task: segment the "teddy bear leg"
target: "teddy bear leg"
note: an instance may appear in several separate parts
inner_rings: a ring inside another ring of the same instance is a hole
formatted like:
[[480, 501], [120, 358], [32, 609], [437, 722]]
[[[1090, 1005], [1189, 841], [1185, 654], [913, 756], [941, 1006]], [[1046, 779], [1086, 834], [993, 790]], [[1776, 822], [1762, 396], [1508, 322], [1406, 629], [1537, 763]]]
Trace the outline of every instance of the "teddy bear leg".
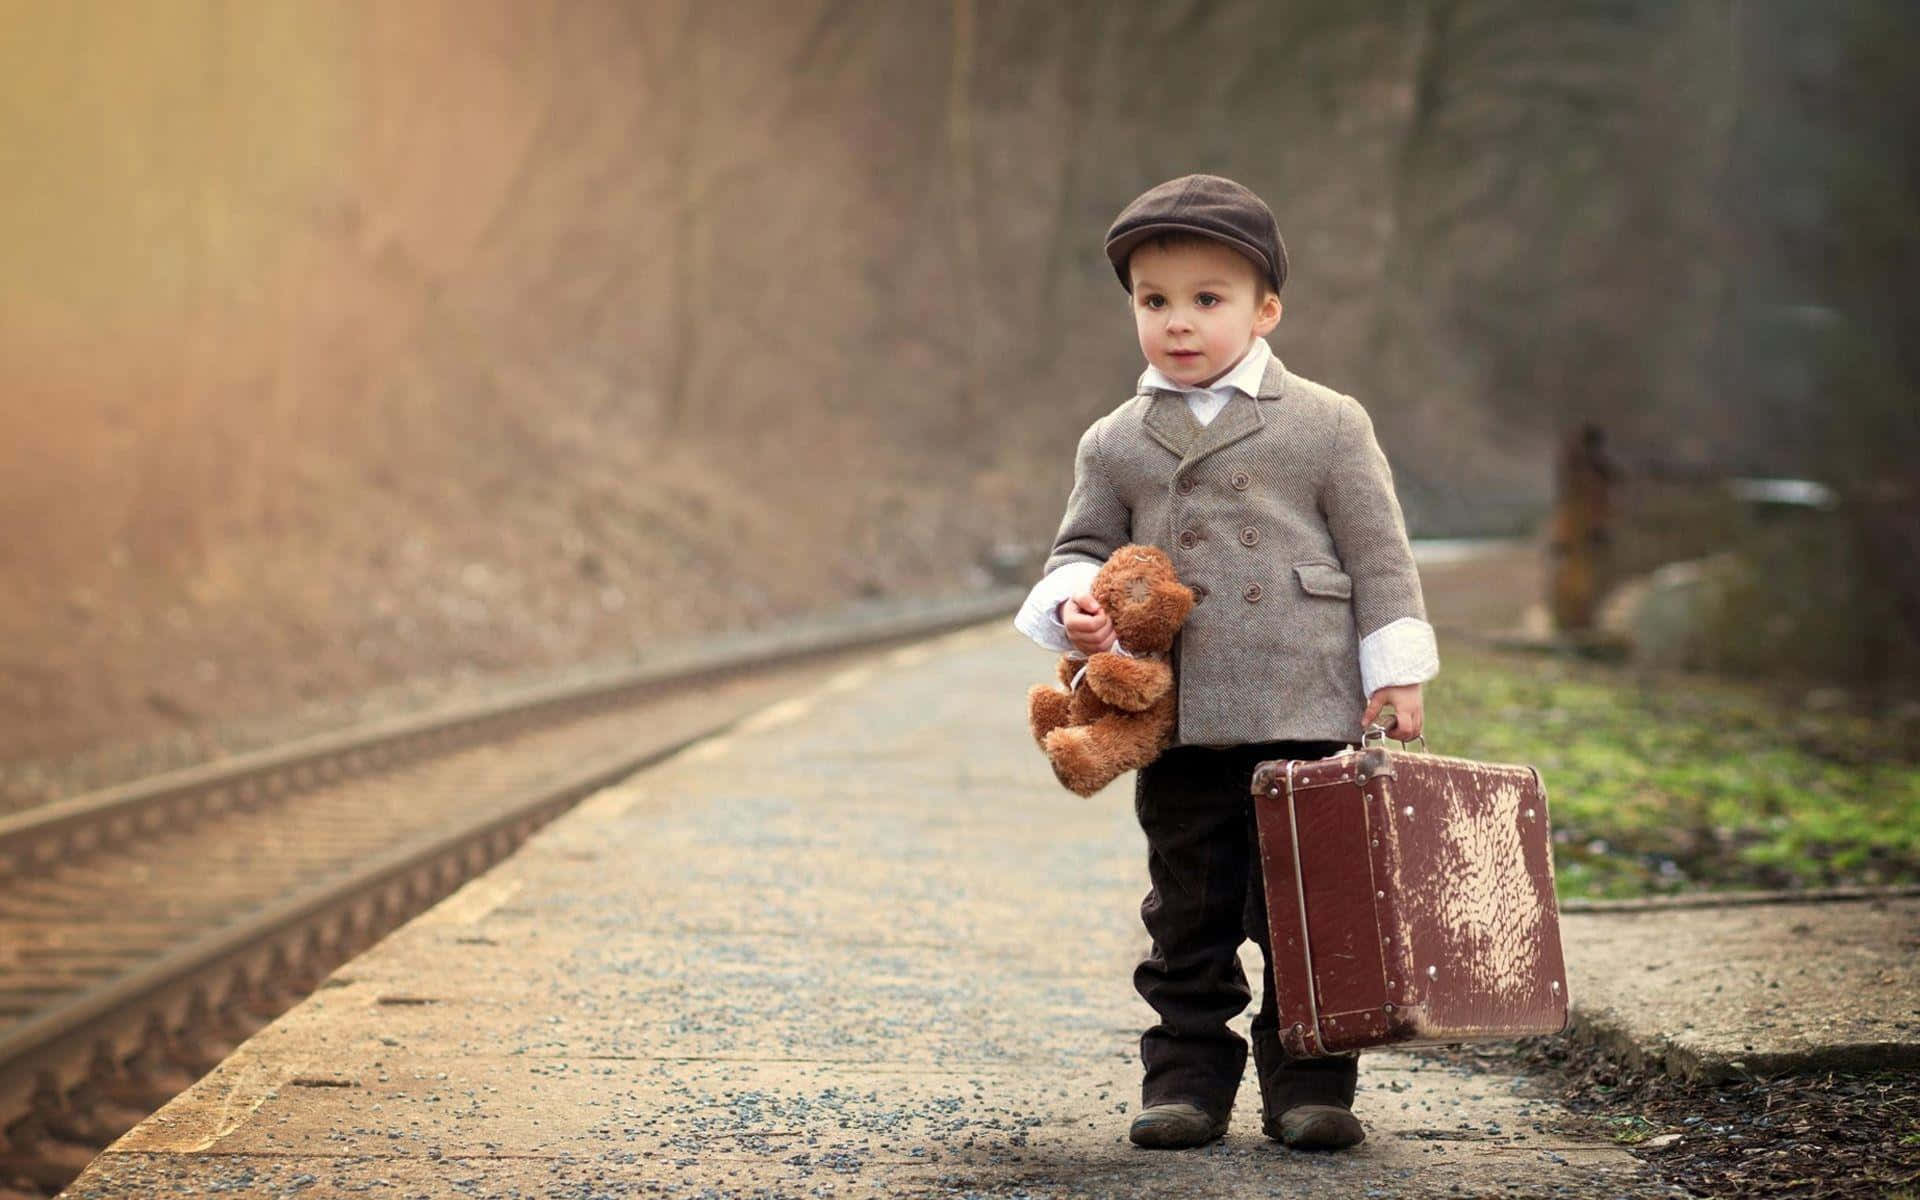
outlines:
[[1054, 730], [1068, 723], [1071, 694], [1044, 685], [1034, 685], [1029, 691], [1028, 700], [1030, 728], [1035, 741], [1043, 745], [1048, 734]]
[[1047, 735], [1042, 745], [1060, 783], [1080, 796], [1090, 796], [1108, 784], [1119, 774], [1102, 758], [1091, 737], [1094, 726], [1076, 725], [1057, 729]]
[[1110, 778], [1127, 771], [1140, 769], [1153, 761], [1166, 746], [1171, 725], [1166, 715], [1159, 712], [1156, 708], [1139, 713], [1112, 713], [1088, 726], [1088, 753], [1104, 764], [1111, 773]]

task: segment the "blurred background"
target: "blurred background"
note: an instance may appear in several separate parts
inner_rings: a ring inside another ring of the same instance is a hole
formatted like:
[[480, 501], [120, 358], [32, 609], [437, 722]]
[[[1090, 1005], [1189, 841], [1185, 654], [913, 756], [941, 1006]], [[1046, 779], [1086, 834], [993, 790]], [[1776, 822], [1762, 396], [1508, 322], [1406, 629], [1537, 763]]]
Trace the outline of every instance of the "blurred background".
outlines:
[[[1201, 169], [1235, 176], [1272, 203], [1294, 260], [1275, 348], [1292, 369], [1359, 396], [1373, 414], [1418, 537], [1538, 536], [1543, 555], [1591, 548], [1595, 576], [1559, 633], [1599, 627], [1613, 584], [1633, 579], [1667, 623], [1648, 634], [1671, 664], [1776, 682], [1913, 722], [1920, 598], [1916, 301], [1920, 301], [1920, 8], [1900, 0], [1464, 0], [1217, 2], [314, 0], [0, 0], [0, 761], [35, 764], [138, 738], [205, 739], [218, 722], [446, 678], [487, 678], [621, 656], [706, 631], [765, 627], [865, 600], [903, 604], [1030, 577], [1057, 520], [1079, 431], [1130, 394], [1139, 352], [1099, 239], [1123, 203], [1159, 179]], [[8, 778], [18, 797], [58, 786], [39, 766]]]

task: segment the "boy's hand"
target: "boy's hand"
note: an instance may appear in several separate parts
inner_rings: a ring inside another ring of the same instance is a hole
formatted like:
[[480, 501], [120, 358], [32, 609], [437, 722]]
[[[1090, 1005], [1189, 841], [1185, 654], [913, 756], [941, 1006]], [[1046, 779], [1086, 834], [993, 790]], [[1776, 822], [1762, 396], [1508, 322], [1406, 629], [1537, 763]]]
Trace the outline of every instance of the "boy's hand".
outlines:
[[1089, 655], [1111, 649], [1117, 639], [1111, 620], [1089, 591], [1072, 597], [1061, 605], [1061, 619], [1069, 640], [1078, 652]]
[[1363, 717], [1363, 729], [1374, 724], [1383, 708], [1390, 705], [1394, 710], [1394, 722], [1386, 736], [1402, 741], [1410, 741], [1422, 734], [1424, 715], [1420, 684], [1400, 686], [1383, 687], [1373, 692]]

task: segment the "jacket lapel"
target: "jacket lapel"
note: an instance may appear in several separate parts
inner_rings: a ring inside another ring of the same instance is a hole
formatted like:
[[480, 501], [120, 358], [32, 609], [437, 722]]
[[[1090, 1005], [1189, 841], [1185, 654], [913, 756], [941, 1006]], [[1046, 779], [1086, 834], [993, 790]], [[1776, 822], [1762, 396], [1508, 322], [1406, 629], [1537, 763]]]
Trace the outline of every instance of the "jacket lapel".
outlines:
[[1176, 392], [1157, 390], [1150, 392], [1151, 400], [1143, 420], [1146, 431], [1153, 439], [1180, 459], [1185, 459], [1196, 437], [1204, 432], [1194, 418], [1183, 396]]
[[[1189, 467], [1203, 458], [1260, 430], [1266, 421], [1260, 405], [1237, 391], [1222, 411], [1207, 426], [1201, 426], [1193, 416], [1182, 393], [1154, 389], [1142, 423], [1149, 436], [1180, 459], [1182, 467]], [[1277, 356], [1269, 360], [1259, 388], [1259, 401], [1280, 399], [1285, 393], [1288, 375]]]
[[1264, 421], [1259, 404], [1236, 390], [1224, 409], [1208, 424], [1200, 430], [1183, 457], [1182, 467], [1190, 467], [1205, 457], [1254, 433], [1263, 427]]

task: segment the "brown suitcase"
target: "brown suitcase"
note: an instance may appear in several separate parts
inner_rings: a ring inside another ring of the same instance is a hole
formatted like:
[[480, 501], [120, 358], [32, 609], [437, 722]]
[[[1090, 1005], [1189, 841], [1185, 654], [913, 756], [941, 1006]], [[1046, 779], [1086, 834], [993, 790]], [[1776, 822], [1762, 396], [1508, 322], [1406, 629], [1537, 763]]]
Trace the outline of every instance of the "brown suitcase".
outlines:
[[1383, 1045], [1440, 1044], [1558, 1032], [1568, 1023], [1568, 994], [1559, 934], [1545, 790], [1534, 768], [1391, 750], [1373, 729], [1360, 748], [1315, 761], [1291, 760], [1262, 763], [1252, 778], [1283, 1043], [1293, 1056], [1318, 1056]]

